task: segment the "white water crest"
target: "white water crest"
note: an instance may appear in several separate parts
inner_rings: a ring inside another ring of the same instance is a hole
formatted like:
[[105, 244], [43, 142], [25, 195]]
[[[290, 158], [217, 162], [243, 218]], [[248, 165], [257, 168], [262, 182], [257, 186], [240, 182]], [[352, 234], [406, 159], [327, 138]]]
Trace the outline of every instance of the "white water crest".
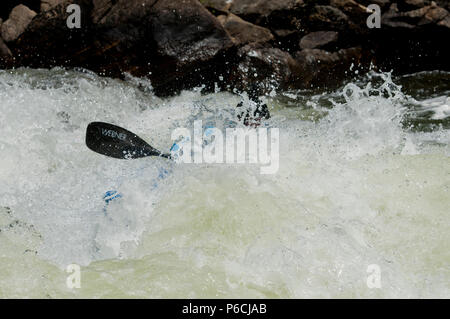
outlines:
[[[408, 96], [389, 74], [374, 74], [363, 84], [356, 81], [332, 93], [281, 92], [280, 97], [266, 100], [273, 117], [262, 125], [280, 129], [280, 168], [275, 175], [261, 175], [258, 165], [176, 164], [163, 158], [147, 158], [136, 160], [117, 160], [94, 153], [85, 146], [85, 130], [90, 122], [101, 121], [119, 125], [137, 134], [159, 150], [167, 152], [172, 144], [171, 134], [177, 127], [191, 127], [196, 119], [220, 128], [239, 125], [235, 107], [241, 100], [249, 104], [248, 98], [223, 92], [203, 95], [196, 88], [171, 98], [157, 98], [147, 81], [130, 77], [123, 81], [99, 77], [87, 71], [66, 71], [58, 68], [50, 70], [19, 69], [0, 73], [0, 297], [70, 297], [208, 298], [225, 297], [263, 298], [335, 297], [342, 298], [393, 297], [450, 298], [449, 241], [450, 133], [447, 124], [448, 91], [418, 99]], [[433, 130], [416, 130], [404, 124], [406, 118], [430, 113], [429, 121], [440, 121]], [[81, 265], [81, 289], [69, 289], [66, 285], [66, 266], [73, 263]], [[370, 289], [367, 284], [369, 265], [379, 265], [381, 272], [381, 288]], [[103, 197], [106, 191], [116, 191], [122, 195], [105, 206]]]

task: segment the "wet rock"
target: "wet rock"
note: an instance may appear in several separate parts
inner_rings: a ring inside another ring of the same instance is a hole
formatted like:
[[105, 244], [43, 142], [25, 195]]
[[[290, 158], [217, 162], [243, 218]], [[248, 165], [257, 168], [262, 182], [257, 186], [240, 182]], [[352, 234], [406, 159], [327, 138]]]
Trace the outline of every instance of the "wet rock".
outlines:
[[151, 9], [151, 28], [157, 63], [152, 70], [152, 78], [158, 83], [160, 88], [167, 91], [163, 86], [171, 87], [175, 90], [180, 88], [180, 83], [186, 83], [190, 87], [213, 81], [226, 71], [226, 66], [223, 62], [224, 55], [233, 45], [232, 40], [220, 23], [214, 16], [197, 1], [193, 0], [160, 0]]
[[251, 23], [247, 22], [235, 15], [230, 13], [227, 16], [223, 15], [218, 17], [218, 19], [227, 32], [229, 33], [233, 40], [236, 45], [241, 45], [251, 43], [265, 43], [274, 40], [274, 36], [272, 34], [268, 29], [255, 25]]
[[219, 51], [227, 49], [232, 46], [232, 41], [226, 32], [214, 16], [205, 9], [195, 0], [166, 0], [157, 2], [151, 11], [151, 20], [153, 37], [157, 46], [158, 52], [163, 55], [175, 58], [178, 65], [182, 65], [191, 61], [205, 61], [215, 56]]
[[32, 11], [27, 7], [23, 5], [19, 5], [14, 8], [10, 14], [8, 19], [2, 25], [1, 30], [1, 34], [4, 41], [9, 42], [14, 40], [18, 38], [26, 29], [32, 20], [36, 16], [36, 12]]
[[41, 0], [41, 4], [40, 8], [41, 12], [47, 11], [63, 2], [63, 0]]
[[299, 70], [297, 63], [290, 54], [279, 49], [275, 48], [267, 48], [260, 45], [250, 44], [239, 49], [238, 54], [241, 60], [237, 67], [232, 74], [230, 81], [235, 84], [235, 86], [238, 90], [247, 91], [249, 87], [254, 88], [256, 83], [260, 86], [261, 94], [266, 94], [274, 89], [283, 89], [295, 86], [295, 80]]
[[347, 73], [349, 73], [352, 65], [357, 66], [361, 64], [362, 53], [362, 49], [358, 47], [343, 49], [333, 53], [318, 49], [306, 49], [299, 52], [295, 55], [295, 59], [300, 68], [301, 82], [304, 87], [323, 87], [332, 84], [336, 85], [336, 81], [340, 79], [344, 79]]
[[316, 31], [318, 32], [313, 32], [306, 35], [301, 39], [300, 44], [300, 48], [302, 49], [306, 49], [323, 48], [330, 45], [331, 44], [335, 43], [338, 39], [338, 32], [332, 31]]

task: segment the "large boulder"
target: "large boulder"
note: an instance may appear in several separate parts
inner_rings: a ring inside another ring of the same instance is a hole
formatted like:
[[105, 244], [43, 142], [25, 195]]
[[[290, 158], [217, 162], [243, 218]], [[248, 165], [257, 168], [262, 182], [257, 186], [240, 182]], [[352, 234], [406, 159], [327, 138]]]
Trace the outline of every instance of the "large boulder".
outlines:
[[240, 91], [246, 91], [250, 88], [254, 88], [256, 83], [260, 88], [260, 94], [266, 94], [270, 92], [274, 89], [285, 89], [297, 86], [295, 80], [298, 76], [299, 69], [297, 63], [290, 54], [279, 49], [275, 48], [269, 48], [256, 44], [249, 44], [239, 49], [238, 54], [240, 61], [236, 68], [231, 73], [231, 78], [228, 80]]
[[222, 25], [232, 38], [234, 43], [237, 45], [252, 43], [265, 43], [274, 40], [274, 37], [270, 31], [266, 28], [261, 27], [245, 21], [237, 16], [231, 13], [227, 15], [222, 15], [218, 17], [218, 19]]
[[26, 29], [32, 20], [36, 16], [36, 12], [32, 11], [27, 7], [23, 5], [17, 5], [11, 12], [8, 19], [2, 24], [1, 31], [1, 35], [5, 42], [10, 42], [16, 40]]
[[299, 52], [295, 55], [295, 59], [300, 68], [300, 74], [301, 78], [299, 82], [304, 87], [322, 87], [339, 84], [339, 80], [345, 78], [347, 73], [349, 73], [352, 69], [356, 70], [359, 65], [364, 64], [363, 57], [363, 53], [362, 49], [358, 47], [343, 49], [333, 53], [318, 49], [305, 49]]
[[231, 39], [216, 18], [211, 14], [196, 0], [160, 0], [152, 7], [150, 20], [151, 20], [153, 38], [157, 47], [158, 51], [161, 55], [176, 59], [177, 64], [182, 65], [192, 61], [198, 61], [202, 62], [215, 56], [222, 50], [230, 48], [233, 45]]
[[179, 90], [185, 82], [185, 88], [204, 84], [210, 84], [215, 81], [219, 82], [219, 77], [227, 71], [227, 66], [223, 63], [228, 50], [233, 47], [233, 42], [218, 20], [196, 0], [159, 0], [152, 8], [150, 13], [151, 29], [151, 36], [156, 54], [151, 78], [155, 80], [161, 90], [169, 93]]

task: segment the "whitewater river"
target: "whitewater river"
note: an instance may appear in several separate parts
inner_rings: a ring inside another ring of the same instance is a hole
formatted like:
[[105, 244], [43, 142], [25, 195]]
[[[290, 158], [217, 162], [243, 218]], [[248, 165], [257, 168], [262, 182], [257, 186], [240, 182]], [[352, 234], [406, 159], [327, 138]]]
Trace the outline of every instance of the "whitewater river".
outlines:
[[[391, 79], [389, 74], [372, 74], [329, 92], [303, 91], [275, 93], [265, 98], [273, 116], [263, 126], [280, 129], [280, 167], [276, 174], [262, 175], [258, 164], [231, 165], [175, 164], [161, 157], [126, 161], [109, 158], [90, 151], [85, 145], [85, 130], [90, 121], [103, 121], [119, 125], [136, 133], [158, 149], [167, 152], [172, 145], [171, 134], [177, 127], [191, 128], [194, 120], [213, 121], [217, 127], [236, 123], [235, 107], [243, 98], [229, 93], [201, 94], [199, 90], [185, 91], [179, 96], [163, 99], [153, 96], [151, 83], [131, 77], [125, 81], [101, 78], [85, 71], [19, 69], [14, 71], [0, 71], [0, 297], [80, 298], [85, 297], [191, 298], [218, 297], [281, 298], [320, 297], [354, 298], [379, 297], [450, 297], [450, 157], [450, 73], [428, 72]], [[80, 288], [68, 288], [66, 267], [71, 264], [80, 265]], [[106, 204], [103, 197], [106, 191], [116, 191], [122, 195]], [[374, 288], [372, 275], [379, 279]]]

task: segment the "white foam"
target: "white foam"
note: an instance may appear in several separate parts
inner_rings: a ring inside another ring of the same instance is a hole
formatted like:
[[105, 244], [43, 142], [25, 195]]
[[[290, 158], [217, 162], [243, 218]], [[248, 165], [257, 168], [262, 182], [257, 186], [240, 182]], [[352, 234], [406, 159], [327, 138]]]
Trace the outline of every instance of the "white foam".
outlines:
[[[448, 229], [450, 171], [448, 130], [412, 133], [401, 127], [407, 99], [386, 73], [378, 87], [347, 85], [332, 109], [320, 109], [318, 97], [310, 98], [322, 114], [310, 121], [301, 115], [305, 108], [286, 109], [269, 100], [273, 117], [265, 125], [281, 128], [280, 171], [275, 175], [261, 176], [256, 166], [174, 165], [157, 158], [128, 161], [110, 159], [92, 152], [84, 146], [85, 128], [90, 121], [106, 121], [128, 128], [162, 151], [170, 149], [172, 129], [190, 126], [195, 119], [213, 120], [222, 125], [235, 118], [234, 107], [242, 98], [225, 92], [202, 96], [198, 90], [186, 91], [177, 97], [162, 99], [153, 96], [150, 84], [131, 77], [125, 82], [97, 77], [90, 73], [21, 69], [12, 72], [0, 71], [0, 205], [12, 208], [5, 225], [15, 220], [34, 227], [33, 234], [25, 226], [19, 229], [15, 241], [2, 237], [3, 270], [13, 271], [16, 277], [0, 287], [0, 296], [49, 296], [225, 297], [448, 297]], [[72, 261], [83, 265], [83, 289], [75, 292], [66, 290], [63, 268]], [[381, 266], [383, 289], [370, 290], [366, 285], [367, 267], [370, 263]], [[103, 193], [117, 189], [124, 197], [111, 203], [105, 216]], [[170, 169], [172, 174], [153, 188], [161, 168]], [[26, 284], [31, 276], [39, 276], [46, 273], [48, 279]], [[37, 252], [34, 256], [22, 255], [29, 246]], [[11, 270], [16, 263], [22, 263], [26, 269]]]

